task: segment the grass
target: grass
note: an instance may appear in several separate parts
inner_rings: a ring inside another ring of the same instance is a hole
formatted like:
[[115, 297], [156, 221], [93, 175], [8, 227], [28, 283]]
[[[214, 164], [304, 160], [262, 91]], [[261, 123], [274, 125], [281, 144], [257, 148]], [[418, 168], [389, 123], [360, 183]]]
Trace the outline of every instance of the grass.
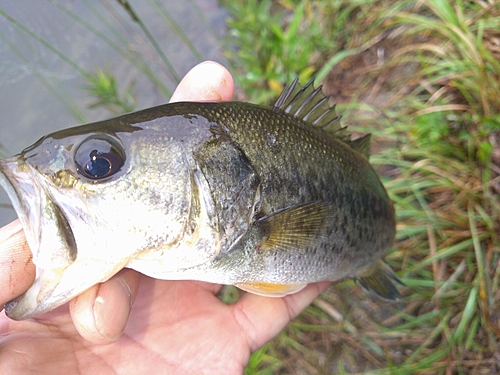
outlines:
[[[401, 374], [496, 373], [500, 371], [498, 354], [500, 333], [500, 293], [498, 286], [500, 275], [500, 183], [500, 147], [499, 58], [500, 2], [475, 3], [428, 0], [416, 2], [300, 2], [287, 1], [251, 3], [245, 11], [242, 2], [231, 2], [231, 39], [239, 48], [229, 54], [235, 57], [235, 68], [249, 73], [236, 76], [251, 98], [256, 90], [278, 88], [274, 80], [286, 80], [293, 71], [306, 79], [313, 75], [322, 78], [327, 91], [332, 93], [345, 122], [353, 132], [373, 132], [375, 144], [371, 162], [379, 171], [395, 205], [398, 217], [397, 237], [393, 252], [387, 258], [407, 285], [401, 304], [391, 305], [372, 300], [350, 281], [332, 287], [271, 343], [257, 353], [246, 373], [277, 373], [323, 374], [334, 373]], [[315, 53], [303, 49], [299, 60], [288, 64], [286, 56], [308, 41]], [[245, 30], [244, 24], [259, 23], [260, 34]], [[294, 35], [291, 46], [278, 35]], [[274, 11], [260, 17], [257, 6]], [[333, 13], [339, 16], [339, 22], [327, 22]], [[314, 43], [318, 34], [329, 43]], [[267, 40], [249, 43], [260, 35]], [[258, 53], [250, 55], [255, 45]]]
[[[229, 32], [229, 43], [234, 47], [226, 49], [238, 82], [248, 100], [261, 103], [274, 100], [281, 91], [285, 82], [289, 82], [298, 75], [303, 82], [308, 81], [314, 74], [321, 80], [336, 62], [359, 51], [360, 47], [352, 43], [356, 38], [356, 31], [377, 2], [372, 0], [346, 2], [340, 1], [325, 2], [315, 1], [284, 1], [276, 2], [271, 0], [229, 1], [224, 0], [220, 2], [233, 16], [228, 20]], [[382, 21], [375, 19], [371, 31]]]
[[[155, 39], [144, 20], [140, 17], [131, 3], [125, 0], [115, 0], [115, 7], [108, 3], [98, 5], [91, 1], [83, 0], [82, 3], [92, 15], [91, 19], [84, 19], [74, 12], [71, 7], [56, 0], [45, 0], [47, 8], [56, 13], [61, 12], [81, 28], [98, 39], [106, 48], [119, 54], [120, 58], [126, 61], [135, 68], [134, 76], [149, 81], [166, 98], [170, 97], [175, 86], [180, 80], [180, 75], [172, 64], [160, 45]], [[44, 54], [56, 56], [82, 78], [89, 95], [97, 98], [96, 105], [90, 105], [91, 109], [102, 105], [114, 113], [126, 111], [134, 107], [133, 101], [132, 83], [123, 84], [127, 87], [117, 87], [116, 82], [124, 81], [121, 76], [119, 80], [109, 71], [98, 70], [94, 72], [88, 72], [81, 66], [81, 62], [68, 56], [66, 52], [25, 23], [22, 18], [18, 19], [8, 14], [6, 10], [0, 6], [0, 16], [10, 23], [22, 43], [14, 44], [7, 35], [0, 33], [0, 38], [17, 54], [24, 64], [56, 99], [81, 123], [86, 122], [86, 118], [80, 106], [81, 100], [73, 98], [67, 93], [59, 82], [47, 78], [38, 71], [40, 67], [31, 63], [29, 52], [36, 48], [42, 51], [37, 58], [37, 64], [43, 64]], [[187, 47], [188, 52], [184, 56], [191, 54], [195, 61], [202, 62], [202, 56], [194, 44], [189, 41], [185, 33], [170, 13], [165, 3], [159, 0], [148, 0], [149, 5], [165, 20], [165, 27], [171, 31], [172, 42], [182, 41]], [[191, 7], [197, 12], [203, 23], [208, 24], [197, 4], [190, 2]], [[116, 18], [117, 22], [110, 22], [110, 18]], [[113, 90], [123, 90], [122, 94]], [[137, 27], [131, 27], [130, 23]]]
[[95, 103], [90, 104], [88, 108], [104, 107], [111, 113], [118, 114], [135, 111], [136, 103], [133, 93], [134, 84], [129, 84], [122, 94], [120, 94], [117, 82], [113, 74], [109, 72], [105, 72], [101, 70], [97, 70], [94, 75], [90, 75], [87, 79], [87, 84], [83, 87], [88, 93], [92, 97], [96, 99]]
[[[371, 162], [377, 168], [396, 208], [398, 222], [396, 243], [387, 260], [405, 282], [402, 301], [392, 304], [372, 299], [349, 279], [330, 288], [273, 340], [252, 355], [245, 374], [468, 374], [500, 372], [499, 344], [500, 332], [500, 94], [500, 2], [493, 0], [474, 2], [444, 0], [396, 1], [354, 0], [317, 1], [225, 0], [221, 4], [230, 12], [227, 55], [239, 87], [238, 98], [268, 104], [276, 97], [283, 85], [298, 75], [303, 83], [315, 75], [337, 103], [344, 122], [355, 133], [372, 132], [373, 140]], [[105, 107], [115, 113], [134, 108], [133, 85], [119, 89], [112, 74], [100, 71], [92, 73], [83, 72], [96, 105]], [[102, 41], [128, 59], [167, 95], [169, 91], [146, 62], [135, 58], [119, 35], [113, 41], [102, 35]], [[169, 65], [143, 22], [139, 20], [145, 39], [168, 69]], [[232, 301], [237, 295], [229, 287], [221, 298]], [[137, 13], [124, 1], [132, 23], [137, 21]], [[175, 29], [171, 18], [165, 13], [165, 22]], [[87, 28], [85, 21], [68, 14]], [[186, 47], [196, 53], [186, 40]]]

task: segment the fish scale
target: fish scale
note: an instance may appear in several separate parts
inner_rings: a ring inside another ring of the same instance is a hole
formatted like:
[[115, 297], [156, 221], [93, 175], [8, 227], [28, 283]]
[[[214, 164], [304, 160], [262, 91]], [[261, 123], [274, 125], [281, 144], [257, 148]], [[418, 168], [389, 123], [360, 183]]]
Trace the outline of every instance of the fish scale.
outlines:
[[320, 88], [314, 89], [311, 82], [302, 88], [296, 80], [286, 87], [272, 108], [237, 102], [172, 103], [121, 116], [113, 119], [66, 129], [46, 136], [14, 157], [0, 160], [0, 181], [9, 195], [25, 230], [28, 242], [38, 264], [35, 282], [26, 293], [6, 305], [6, 314], [13, 319], [25, 319], [57, 307], [94, 285], [108, 279], [125, 266], [153, 277], [171, 280], [194, 280], [235, 285], [249, 292], [271, 297], [278, 297], [297, 292], [310, 282], [353, 277], [385, 299], [399, 298], [397, 275], [381, 260], [391, 248], [395, 233], [394, 208], [382, 184], [368, 161], [369, 135], [352, 141]]

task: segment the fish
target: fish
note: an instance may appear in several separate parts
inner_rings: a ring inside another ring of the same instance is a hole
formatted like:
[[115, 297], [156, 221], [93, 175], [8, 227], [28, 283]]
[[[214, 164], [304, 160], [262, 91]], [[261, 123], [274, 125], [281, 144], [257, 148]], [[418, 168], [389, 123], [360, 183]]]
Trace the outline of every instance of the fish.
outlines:
[[326, 280], [335, 281], [351, 277], [386, 300], [400, 299], [399, 278], [383, 259], [392, 247], [396, 230], [394, 206], [376, 172], [368, 161], [370, 134], [352, 140], [320, 86], [314, 89], [313, 80], [302, 87], [296, 78], [290, 85], [286, 85], [274, 105], [269, 107], [243, 102], [176, 102], [122, 115], [112, 119], [69, 128], [47, 135], [15, 156], [0, 160], [0, 183], [6, 191], [23, 227], [36, 269], [36, 279], [26, 292], [5, 305], [6, 315], [15, 320], [26, 319], [52, 310], [127, 267], [154, 278], [169, 280], [195, 280], [236, 286], [244, 291], [270, 297], [280, 297], [297, 292], [310, 283]]

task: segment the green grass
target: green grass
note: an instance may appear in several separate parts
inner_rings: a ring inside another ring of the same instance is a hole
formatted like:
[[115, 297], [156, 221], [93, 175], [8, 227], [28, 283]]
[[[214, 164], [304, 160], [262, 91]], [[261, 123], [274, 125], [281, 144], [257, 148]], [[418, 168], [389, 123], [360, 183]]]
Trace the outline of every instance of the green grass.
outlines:
[[[54, 12], [60, 12], [101, 41], [105, 47], [118, 53], [120, 57], [134, 67], [139, 76], [148, 80], [167, 98], [171, 96], [173, 88], [164, 82], [170, 80], [177, 84], [181, 77], [151, 33], [146, 22], [137, 13], [132, 4], [127, 1], [116, 1], [118, 7], [123, 8], [129, 18], [125, 18], [114, 24], [108, 20], [116, 15], [110, 10], [111, 4], [107, 10], [108, 13], [91, 1], [83, 0], [83, 4], [93, 14], [94, 22], [82, 18], [69, 7], [56, 0], [45, 0], [46, 6]], [[41, 48], [45, 53], [55, 55], [73, 71], [79, 74], [85, 83], [82, 87], [88, 90], [88, 95], [95, 97], [97, 101], [89, 106], [93, 108], [100, 106], [105, 107], [112, 113], [124, 112], [134, 108], [133, 84], [129, 83], [122, 89], [123, 93], [119, 93], [116, 82], [123, 80], [109, 72], [98, 71], [90, 72], [82, 68], [80, 60], [70, 58], [67, 54], [24, 23], [22, 19], [17, 19], [10, 15], [0, 6], [0, 16], [10, 23], [16, 34], [26, 44], [16, 45], [5, 35], [0, 32], [0, 39], [10, 47], [43, 85], [79, 122], [84, 123], [86, 119], [80, 107], [81, 98], [72, 98], [57, 80], [50, 80], [43, 76], [32, 62], [26, 50], [32, 50], [35, 45]], [[166, 4], [159, 0], [148, 0], [149, 6], [153, 7], [165, 21], [166, 25], [171, 31], [172, 38], [182, 40], [190, 54], [199, 62], [203, 60], [202, 56], [170, 13]], [[193, 8], [208, 27], [207, 22], [196, 4], [191, 2]], [[140, 32], [126, 24], [128, 22], [139, 26]], [[44, 64], [44, 57], [36, 55], [39, 64]], [[140, 49], [136, 44], [142, 44]], [[125, 27], [125, 33], [121, 27]]]
[[[279, 90], [277, 82], [286, 82], [295, 73], [305, 80], [317, 75], [337, 100], [344, 124], [357, 133], [373, 132], [376, 152], [370, 159], [379, 171], [395, 205], [398, 219], [397, 240], [388, 261], [398, 272], [407, 286], [402, 303], [394, 306], [372, 300], [352, 282], [340, 283], [327, 292], [272, 342], [255, 354], [247, 375], [273, 368], [271, 373], [327, 374], [332, 373], [400, 374], [497, 373], [500, 367], [497, 357], [500, 334], [499, 318], [500, 232], [499, 145], [494, 142], [500, 133], [499, 56], [500, 4], [430, 0], [418, 2], [314, 2], [251, 2], [246, 9], [241, 2], [231, 2], [231, 42], [238, 47], [228, 55], [234, 58], [235, 70], [246, 72], [236, 78], [251, 98], [268, 98], [255, 93], [259, 90]], [[247, 24], [259, 25], [259, 32], [255, 32], [244, 29]], [[300, 59], [288, 61], [290, 53], [300, 53]], [[320, 36], [324, 43], [314, 43]], [[288, 43], [286, 35], [294, 36]]]
[[[472, 2], [444, 0], [401, 1], [347, 0], [323, 1], [271, 0], [221, 1], [229, 11], [227, 51], [239, 89], [238, 97], [254, 102], [270, 104], [284, 84], [298, 75], [303, 83], [315, 75], [338, 104], [344, 123], [355, 133], [371, 132], [373, 136], [372, 164], [377, 168], [396, 208], [398, 224], [396, 242], [387, 260], [406, 284], [403, 301], [393, 304], [373, 300], [351, 280], [337, 284], [327, 291], [273, 340], [252, 355], [244, 374], [450, 374], [497, 373], [500, 369], [498, 357], [500, 332], [500, 94], [500, 3], [496, 1]], [[88, 81], [87, 91], [96, 99], [93, 105], [104, 106], [114, 113], [134, 109], [133, 85], [119, 89], [112, 74], [99, 72], [80, 72]], [[131, 61], [168, 97], [169, 92], [145, 61], [137, 58], [126, 48], [127, 40], [112, 41], [100, 33], [103, 42]], [[131, 23], [136, 21], [168, 70], [168, 56], [162, 56], [144, 21], [130, 8]], [[220, 297], [226, 301], [234, 301], [238, 294], [228, 287]], [[86, 22], [70, 12], [75, 21], [90, 29]], [[164, 13], [165, 22], [176, 30], [168, 13]], [[189, 42], [185, 40], [186, 47], [196, 54]], [[11, 20], [16, 27], [24, 26]]]
[[[237, 81], [249, 101], [261, 103], [274, 100], [281, 91], [284, 83], [289, 82], [299, 75], [302, 82], [308, 81], [314, 74], [321, 80], [335, 63], [369, 45], [370, 39], [360, 43], [356, 39], [357, 29], [361, 27], [377, 2], [373, 0], [355, 1], [350, 2], [340, 1], [323, 2], [319, 1], [282, 1], [278, 2], [270, 0], [230, 1], [224, 0], [220, 2], [232, 15], [228, 21], [229, 33], [227, 55], [230, 60]], [[370, 21], [369, 38], [374, 37], [377, 26], [383, 21], [372, 17]]]
[[89, 105], [89, 108], [103, 107], [113, 114], [117, 114], [131, 112], [136, 109], [136, 102], [133, 93], [134, 84], [129, 84], [122, 94], [120, 94], [117, 82], [112, 73], [99, 70], [93, 75], [87, 77], [87, 84], [83, 87], [91, 97], [95, 98], [95, 102]]

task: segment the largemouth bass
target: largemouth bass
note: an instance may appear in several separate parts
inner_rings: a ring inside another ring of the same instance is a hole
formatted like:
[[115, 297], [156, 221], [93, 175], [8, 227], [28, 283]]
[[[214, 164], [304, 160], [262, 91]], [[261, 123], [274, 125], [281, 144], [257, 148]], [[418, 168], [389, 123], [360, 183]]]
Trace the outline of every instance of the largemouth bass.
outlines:
[[74, 127], [47, 135], [14, 157], [0, 160], [0, 182], [7, 192], [23, 226], [36, 268], [36, 279], [28, 291], [5, 306], [6, 314], [13, 319], [23, 319], [55, 309], [99, 282], [103, 282], [127, 266], [155, 278], [174, 280], [194, 280], [233, 285], [250, 292], [277, 297], [296, 292], [309, 283], [353, 277], [386, 299], [398, 298], [397, 276], [381, 259], [391, 248], [395, 234], [395, 215], [392, 202], [368, 160], [369, 136], [351, 141], [329, 101], [311, 82], [302, 88], [296, 80], [286, 87], [272, 108], [237, 102], [179, 102], [131, 113], [110, 120]]

